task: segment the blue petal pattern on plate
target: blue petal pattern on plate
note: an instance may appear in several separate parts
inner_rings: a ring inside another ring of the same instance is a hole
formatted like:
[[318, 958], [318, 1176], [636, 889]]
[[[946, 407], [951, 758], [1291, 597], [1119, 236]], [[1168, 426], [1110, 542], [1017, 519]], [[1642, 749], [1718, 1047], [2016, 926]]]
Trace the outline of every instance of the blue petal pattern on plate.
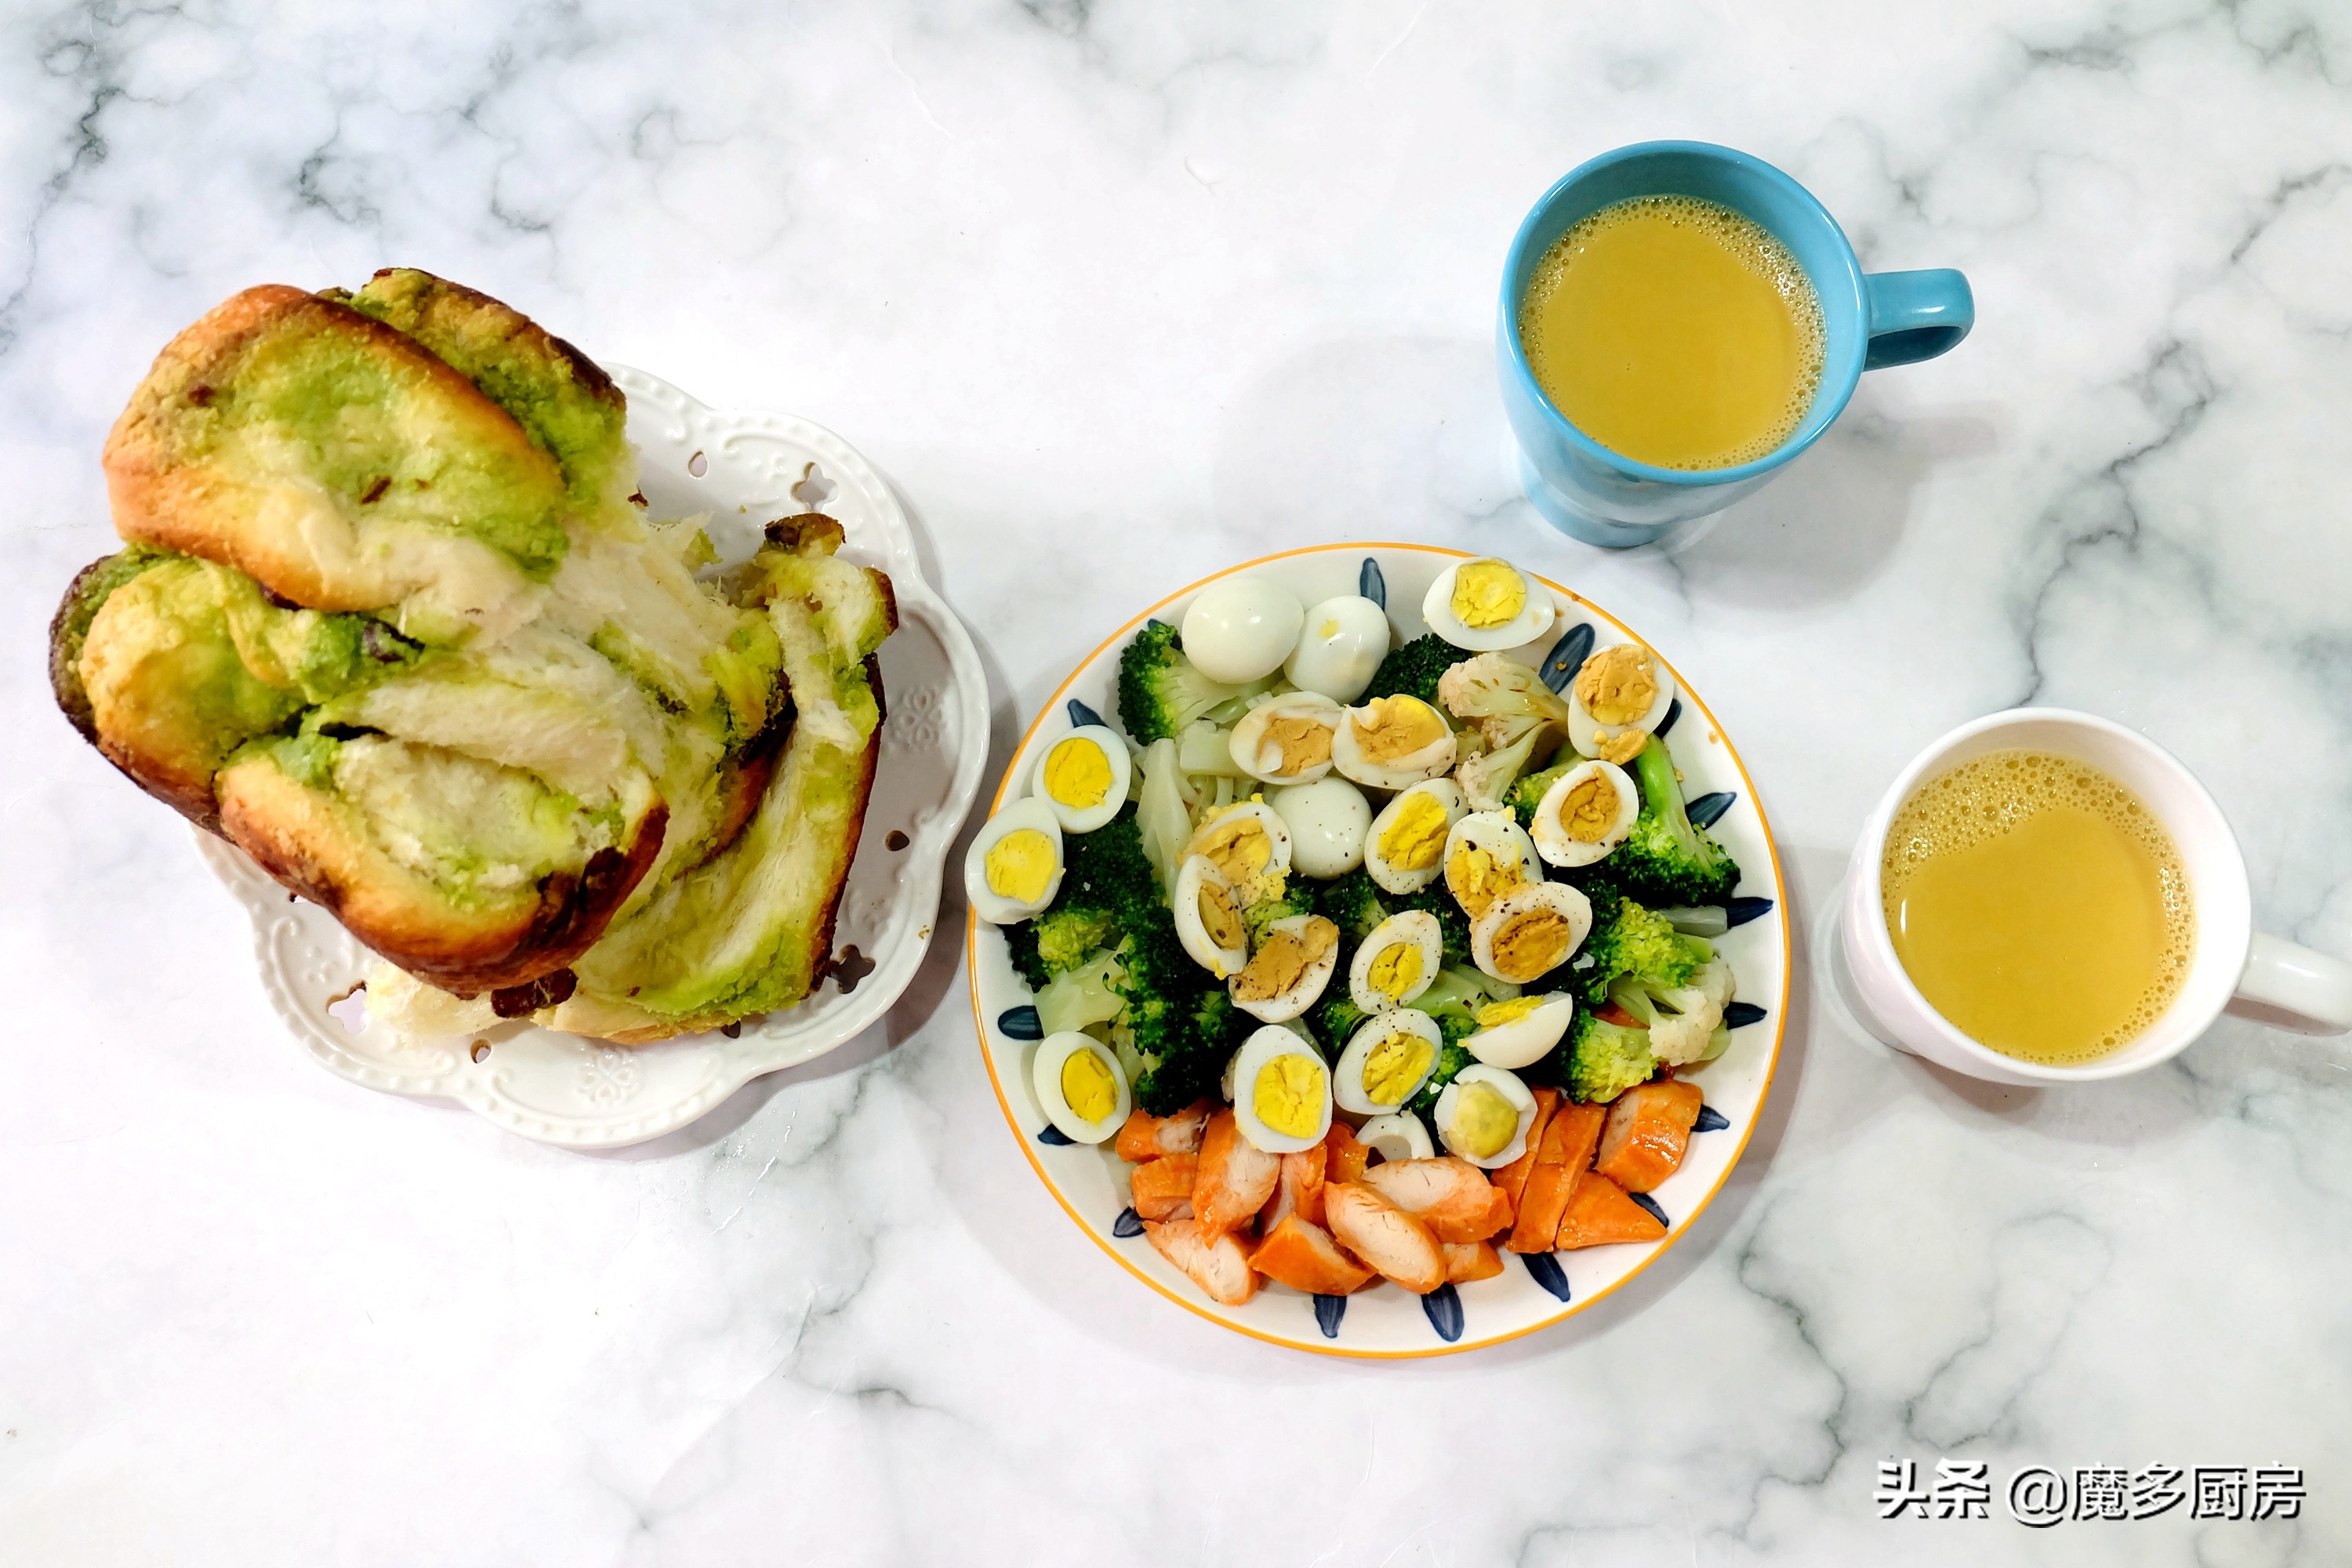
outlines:
[[1728, 812], [1737, 800], [1737, 794], [1730, 792], [1712, 792], [1687, 802], [1686, 815], [1694, 825], [1703, 828], [1711, 826]]
[[1116, 1219], [1112, 1228], [1113, 1236], [1121, 1239], [1130, 1239], [1143, 1234], [1143, 1226], [1139, 1215], [1131, 1206], [1122, 1210]]
[[1724, 1022], [1729, 1028], [1738, 1028], [1759, 1022], [1767, 1016], [1765, 1008], [1753, 1003], [1735, 1001], [1726, 1005], [1724, 1012]]
[[1441, 1338], [1450, 1343], [1457, 1342], [1463, 1332], [1465, 1319], [1459, 1297], [1454, 1286], [1450, 1281], [1421, 1298], [1424, 1310], [1433, 1327]]
[[1769, 912], [1774, 907], [1774, 901], [1769, 899], [1750, 896], [1734, 898], [1725, 906], [1727, 928], [1735, 928], [1758, 919]]
[[1323, 1337], [1336, 1340], [1347, 1306], [1347, 1297], [1339, 1295], [1318, 1294], [1313, 1297], [1315, 1316]]
[[1723, 1130], [1729, 1125], [1728, 1119], [1711, 1106], [1702, 1105], [1693, 1127], [1693, 1132], [1706, 1132]]
[[1044, 1037], [1041, 1017], [1035, 1005], [1024, 1005], [1006, 1009], [1000, 1016], [997, 1026], [1009, 1038], [1021, 1041], [1037, 1041]]
[[1073, 698], [1067, 700], [1067, 712], [1074, 727], [1104, 726], [1105, 721], [1095, 710], [1078, 699]]
[[1664, 1226], [1671, 1228], [1672, 1223], [1663, 1209], [1651, 1195], [1645, 1193], [1632, 1193], [1627, 1194], [1633, 1202], [1649, 1213]]
[[1678, 694], [1672, 701], [1667, 713], [1653, 733], [1661, 738], [1666, 736], [1677, 721], [1683, 710]]
[[1548, 1251], [1520, 1255], [1530, 1275], [1542, 1289], [1561, 1301], [1570, 1300], [1570, 1289], [1562, 1267], [1555, 1255]]
[[1037, 1141], [1045, 1145], [1056, 1147], [1074, 1146], [1075, 1141], [1049, 1124], [1037, 1134]]
[[[1387, 592], [1383, 574], [1376, 558], [1365, 557], [1360, 570], [1359, 594], [1362, 597], [1368, 599], [1385, 609], [1387, 605]], [[1327, 1338], [1332, 1330], [1327, 1329]]]
[[1591, 651], [1594, 639], [1594, 627], [1589, 623], [1581, 623], [1564, 633], [1546, 657], [1538, 672], [1547, 687], [1556, 693], [1562, 691]]

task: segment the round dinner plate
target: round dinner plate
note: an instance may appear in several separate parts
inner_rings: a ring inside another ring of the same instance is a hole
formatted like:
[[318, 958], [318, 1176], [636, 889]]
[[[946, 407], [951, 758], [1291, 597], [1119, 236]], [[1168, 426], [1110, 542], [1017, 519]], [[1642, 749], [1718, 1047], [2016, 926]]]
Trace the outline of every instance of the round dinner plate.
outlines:
[[709, 534], [724, 563], [748, 558], [770, 520], [814, 509], [845, 527], [843, 556], [888, 574], [901, 622], [879, 652], [887, 713], [872, 795], [835, 926], [835, 952], [849, 959], [801, 1005], [743, 1023], [736, 1036], [711, 1032], [625, 1047], [513, 1022], [459, 1037], [410, 1038], [368, 1024], [356, 987], [376, 961], [321, 907], [293, 898], [235, 847], [199, 830], [199, 853], [250, 915], [259, 976], [277, 1014], [314, 1060], [342, 1078], [377, 1090], [455, 1100], [509, 1130], [542, 1142], [577, 1148], [617, 1147], [658, 1136], [702, 1117], [751, 1078], [810, 1060], [844, 1044], [877, 1021], [911, 981], [934, 932], [944, 862], [977, 790], [990, 732], [985, 677], [968, 633], [924, 578], [908, 520], [885, 479], [837, 435], [804, 420], [771, 413], [714, 410], [644, 372], [606, 367], [628, 398], [627, 435], [641, 452], [641, 489], [656, 518], [709, 513]]
[[[1074, 1222], [1132, 1276], [1178, 1305], [1248, 1336], [1310, 1352], [1371, 1358], [1422, 1357], [1495, 1344], [1559, 1322], [1612, 1292], [1685, 1236], [1727, 1178], [1758, 1122], [1778, 1058], [1790, 979], [1790, 935], [1780, 867], [1754, 788], [1736, 752], [1703, 701], [1676, 670], [1679, 704], [1662, 730], [1696, 819], [1707, 825], [1742, 868], [1731, 929], [1715, 943], [1738, 981], [1730, 1046], [1718, 1059], [1681, 1075], [1702, 1087], [1706, 1103], [1681, 1168], [1649, 1196], [1669, 1228], [1663, 1240], [1525, 1256], [1507, 1253], [1504, 1274], [1418, 1297], [1385, 1282], [1347, 1298], [1314, 1298], [1269, 1283], [1238, 1309], [1214, 1303], [1151, 1247], [1129, 1204], [1127, 1167], [1108, 1146], [1073, 1145], [1051, 1129], [1031, 1086], [1030, 1059], [1038, 1032], [1030, 990], [1012, 966], [999, 929], [971, 918], [967, 938], [972, 1002], [988, 1068], [1002, 1108], [1033, 1168]], [[1382, 599], [1400, 641], [1426, 632], [1419, 606], [1438, 574], [1468, 553], [1411, 544], [1342, 544], [1307, 549], [1243, 563], [1169, 596], [1121, 626], [1061, 683], [1012, 758], [991, 810], [1005, 805], [1011, 780], [1026, 779], [1040, 750], [1096, 713], [1116, 726], [1119, 652], [1148, 618], [1177, 625], [1195, 594], [1213, 582], [1246, 574], [1286, 586], [1304, 605], [1351, 592]], [[1544, 639], [1512, 655], [1539, 669], [1557, 658], [1571, 671], [1587, 648], [1640, 640], [1618, 619], [1560, 585], [1543, 580], [1561, 616]]]

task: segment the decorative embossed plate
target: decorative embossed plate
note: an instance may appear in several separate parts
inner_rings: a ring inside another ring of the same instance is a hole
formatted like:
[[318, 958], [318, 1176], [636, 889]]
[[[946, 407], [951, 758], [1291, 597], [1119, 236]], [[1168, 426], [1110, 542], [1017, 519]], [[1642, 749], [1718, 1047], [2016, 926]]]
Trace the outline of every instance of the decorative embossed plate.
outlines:
[[[1003, 1110], [1032, 1166], [1075, 1223], [1131, 1275], [1180, 1306], [1249, 1336], [1312, 1352], [1371, 1358], [1422, 1357], [1495, 1344], [1557, 1323], [1614, 1290], [1685, 1236], [1728, 1175], [1758, 1121], [1777, 1064], [1789, 984], [1790, 940], [1780, 869], [1751, 781], [1719, 725], [1677, 670], [1679, 706], [1661, 727], [1696, 820], [1707, 825], [1743, 868], [1732, 916], [1739, 921], [1716, 942], [1738, 979], [1730, 1045], [1721, 1058], [1683, 1075], [1702, 1087], [1706, 1103], [1682, 1167], [1649, 1197], [1669, 1229], [1661, 1241], [1507, 1258], [1504, 1274], [1418, 1297], [1385, 1282], [1350, 1297], [1310, 1297], [1270, 1284], [1238, 1309], [1214, 1303], [1151, 1247], [1129, 1205], [1128, 1168], [1108, 1147], [1076, 1146], [1051, 1130], [1031, 1088], [1030, 1057], [1040, 1031], [1027, 984], [1013, 972], [999, 929], [971, 919], [967, 938], [973, 1005], [986, 1062]], [[1406, 544], [1346, 544], [1303, 550], [1241, 564], [1166, 598], [1119, 627], [1056, 689], [1008, 764], [1005, 780], [1024, 779], [1040, 752], [1080, 721], [1078, 704], [1115, 720], [1118, 653], [1148, 616], [1175, 625], [1201, 587], [1244, 573], [1282, 584], [1307, 605], [1344, 593], [1382, 597], [1400, 639], [1426, 632], [1419, 607], [1437, 574], [1466, 553]], [[1543, 641], [1514, 654], [1532, 666], [1570, 673], [1590, 647], [1639, 639], [1612, 615], [1549, 581], [1562, 617]], [[1001, 784], [992, 811], [1006, 803]]]
[[199, 832], [199, 852], [251, 916], [259, 975], [276, 1011], [310, 1055], [336, 1074], [373, 1089], [453, 1100], [520, 1135], [570, 1147], [603, 1148], [641, 1142], [694, 1121], [753, 1077], [815, 1058], [876, 1023], [913, 978], [937, 922], [943, 862], [975, 795], [990, 734], [984, 676], [967, 632], [923, 577], [908, 521], [885, 480], [832, 431], [784, 415], [713, 410], [640, 371], [607, 367], [628, 398], [628, 434], [643, 454], [642, 489], [656, 517], [710, 512], [709, 535], [725, 561], [748, 557], [770, 519], [820, 509], [845, 526], [845, 556], [888, 573], [901, 623], [879, 654], [887, 710], [874, 791], [837, 921], [835, 952], [855, 949], [873, 968], [847, 990], [833, 978], [803, 1005], [744, 1024], [737, 1038], [715, 1032], [624, 1048], [516, 1023], [458, 1037], [406, 1041], [366, 1022], [352, 991], [375, 960], [321, 908], [295, 899], [231, 845]]

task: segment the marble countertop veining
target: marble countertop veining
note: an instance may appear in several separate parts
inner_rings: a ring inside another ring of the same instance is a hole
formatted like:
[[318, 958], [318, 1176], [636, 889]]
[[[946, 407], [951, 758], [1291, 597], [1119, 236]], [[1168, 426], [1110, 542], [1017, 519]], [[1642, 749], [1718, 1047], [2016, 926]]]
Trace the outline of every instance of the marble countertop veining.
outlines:
[[[1221, 1332], [1139, 1290], [1060, 1216], [1002, 1127], [948, 940], [882, 1029], [655, 1145], [598, 1157], [536, 1148], [458, 1110], [364, 1092], [320, 1073], [279, 1034], [251, 976], [245, 931], [173, 818], [99, 763], [49, 706], [42, 630], [70, 572], [108, 547], [98, 447], [152, 353], [199, 311], [251, 282], [352, 283], [390, 262], [431, 267], [501, 295], [577, 342], [726, 404], [789, 408], [842, 431], [895, 479], [991, 669], [998, 758], [1058, 676], [1135, 605], [1243, 555], [1339, 537], [1418, 539], [1498, 551], [1570, 582], [1646, 631], [1730, 727], [1774, 816], [1801, 922], [1822, 908], [1864, 809], [1913, 751], [1955, 721], [2032, 698], [2142, 726], [2205, 776], [2242, 834], [2264, 925], [2352, 954], [2352, 561], [2342, 500], [2352, 354], [2352, 14], [2306, 0], [1997, 0], [1977, 5], [1157, 6], [1120, 0], [850, 5], [26, 3], [0, 12], [0, 442], [13, 496], [0, 530], [0, 986], [12, 1000], [0, 1140], [0, 1561], [12, 1564], [1466, 1563], [2338, 1563], [2352, 1553], [2352, 1049], [2227, 1022], [2166, 1068], [2097, 1091], [2032, 1093], [1959, 1081], [1841, 1035], [1798, 992], [1775, 1100], [1731, 1184], [1667, 1260], [1570, 1325], [1496, 1351], [1415, 1365], [1358, 1365], [1283, 1352]], [[1876, 268], [1964, 268], [1981, 324], [1949, 358], [1868, 378], [1843, 421], [1780, 483], [1668, 550], [1602, 556], [1546, 531], [1513, 489], [1490, 357], [1499, 260], [1524, 209], [1565, 168], [1614, 143], [1675, 134], [1737, 143], [1805, 180]], [[2302, 1466], [2299, 1518], [2137, 1522], [1880, 1521], [1873, 1496], [1882, 1459], [2021, 1466]]]

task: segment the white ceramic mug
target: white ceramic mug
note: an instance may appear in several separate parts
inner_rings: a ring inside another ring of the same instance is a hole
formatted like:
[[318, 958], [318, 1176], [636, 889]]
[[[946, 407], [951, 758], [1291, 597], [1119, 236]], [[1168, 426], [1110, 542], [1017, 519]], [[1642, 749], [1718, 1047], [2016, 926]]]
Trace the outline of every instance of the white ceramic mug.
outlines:
[[[2235, 836], [2212, 796], [2177, 758], [2139, 733], [2095, 715], [2057, 709], [2021, 709], [1993, 714], [1958, 728], [1927, 748], [1899, 775], [1865, 824], [1849, 867], [1832, 962], [1835, 980], [1857, 1022], [1884, 1042], [1961, 1073], [1999, 1082], [2039, 1086], [2114, 1078], [2154, 1066], [2174, 1056], [2205, 1031], [2225, 1008], [2300, 1033], [2336, 1034], [2352, 1030], [2352, 964], [2252, 930], [2248, 879]], [[1895, 950], [1883, 910], [1881, 877], [1886, 833], [1894, 816], [1923, 782], [1988, 752], [2013, 749], [2041, 751], [2085, 762], [2127, 786], [2166, 824], [2189, 875], [2196, 918], [2196, 946], [2189, 973], [2169, 1008], [2137, 1037], [2113, 1053], [2079, 1067], [2046, 1066], [2011, 1058], [1971, 1039], [1936, 1011], [1911, 980]]]

